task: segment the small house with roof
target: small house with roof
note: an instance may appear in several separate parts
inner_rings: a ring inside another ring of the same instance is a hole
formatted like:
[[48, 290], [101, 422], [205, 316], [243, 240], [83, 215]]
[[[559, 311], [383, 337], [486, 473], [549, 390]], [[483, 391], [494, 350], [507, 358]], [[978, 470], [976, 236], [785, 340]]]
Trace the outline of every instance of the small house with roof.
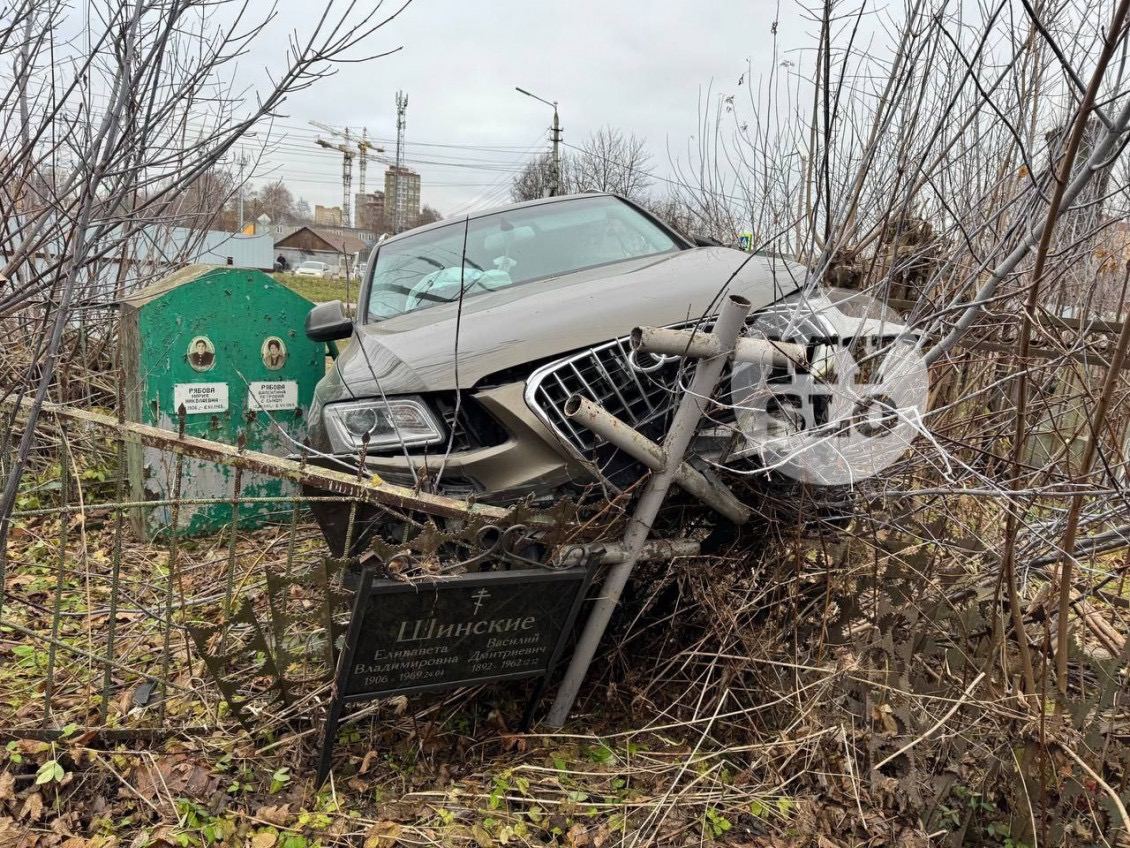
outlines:
[[370, 245], [356, 235], [331, 228], [301, 226], [277, 240], [274, 245], [276, 255], [284, 257], [292, 268], [311, 260], [325, 263], [338, 276], [356, 276], [368, 256]]

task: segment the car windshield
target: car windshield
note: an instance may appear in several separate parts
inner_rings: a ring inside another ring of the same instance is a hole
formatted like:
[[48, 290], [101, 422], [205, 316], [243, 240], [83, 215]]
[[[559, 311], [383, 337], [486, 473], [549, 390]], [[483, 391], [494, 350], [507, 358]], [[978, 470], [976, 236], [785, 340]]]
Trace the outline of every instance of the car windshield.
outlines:
[[675, 251], [682, 248], [666, 231], [628, 204], [614, 197], [601, 196], [578, 198], [493, 214], [469, 222], [462, 221], [381, 245], [374, 266], [367, 309], [370, 320], [379, 320], [458, 300], [462, 289], [464, 298], [593, 267]]

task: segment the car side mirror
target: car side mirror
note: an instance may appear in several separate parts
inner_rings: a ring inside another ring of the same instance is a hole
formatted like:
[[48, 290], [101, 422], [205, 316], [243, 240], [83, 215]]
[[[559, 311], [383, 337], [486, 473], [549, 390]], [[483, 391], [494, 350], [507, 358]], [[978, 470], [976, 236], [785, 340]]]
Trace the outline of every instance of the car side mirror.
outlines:
[[349, 338], [353, 331], [353, 322], [346, 314], [342, 303], [339, 299], [316, 305], [308, 314], [305, 323], [305, 330], [307, 337], [316, 342], [330, 342]]

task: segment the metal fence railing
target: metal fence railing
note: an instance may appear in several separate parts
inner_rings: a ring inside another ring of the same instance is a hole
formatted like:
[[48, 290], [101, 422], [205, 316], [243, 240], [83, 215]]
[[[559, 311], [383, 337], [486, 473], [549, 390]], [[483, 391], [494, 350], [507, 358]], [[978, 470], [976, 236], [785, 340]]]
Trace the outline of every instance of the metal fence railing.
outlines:
[[[335, 505], [347, 518], [349, 538], [377, 527], [399, 527], [401, 532], [371, 542], [395, 553], [396, 568], [406, 578], [442, 557], [447, 568], [507, 567], [508, 558], [522, 559], [519, 540], [533, 533], [532, 527], [565, 526], [558, 518], [470, 503], [136, 424], [88, 410], [47, 405], [38, 421], [34, 448], [23, 467], [19, 495], [0, 562], [0, 630], [12, 645], [10, 662], [1, 663], [0, 728], [49, 733], [67, 725], [134, 732], [213, 726], [227, 716], [260, 731], [297, 714], [308, 715], [328, 689], [334, 665], [334, 643], [348, 615], [349, 597], [341, 573], [353, 562], [333, 555], [308, 510], [313, 502]], [[126, 448], [131, 442], [161, 449], [174, 457], [177, 480], [167, 498], [131, 501], [126, 480]], [[185, 463], [195, 458], [233, 467], [230, 490], [209, 498], [183, 498], [179, 484]], [[231, 517], [219, 534], [194, 538], [175, 533], [187, 509], [204, 505], [227, 507]], [[273, 475], [316, 488], [325, 494], [253, 497], [241, 489], [242, 472]], [[131, 513], [169, 508], [171, 531], [143, 541], [132, 532]], [[19, 408], [10, 408], [0, 424], [0, 462], [10, 468], [13, 445], [25, 427]], [[240, 517], [250, 504], [269, 512], [266, 526], [243, 528]]]

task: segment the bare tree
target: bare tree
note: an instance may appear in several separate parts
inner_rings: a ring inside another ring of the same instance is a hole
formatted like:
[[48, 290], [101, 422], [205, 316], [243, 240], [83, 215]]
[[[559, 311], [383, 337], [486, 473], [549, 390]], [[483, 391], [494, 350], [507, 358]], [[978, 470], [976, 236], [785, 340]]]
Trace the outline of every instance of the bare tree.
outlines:
[[650, 174], [651, 158], [644, 141], [633, 134], [626, 135], [619, 129], [606, 126], [590, 136], [575, 157], [572, 178], [578, 191], [590, 191], [611, 192], [635, 200], [643, 199], [647, 194], [652, 183]]
[[[1099, 319], [1127, 317], [1126, 259], [1119, 255], [1117, 274], [1099, 274], [1102, 233], [1130, 210], [1123, 153], [1130, 124], [1130, 86], [1124, 61], [1130, 3], [1120, 0], [1099, 3], [981, 7], [973, 14], [960, 4], [909, 2], [885, 33], [886, 48], [860, 40], [866, 10], [830, 1], [809, 11], [819, 28], [818, 49], [775, 62], [766, 79], [743, 73], [732, 93], [709, 91], [700, 108], [700, 132], [676, 161], [680, 197], [700, 220], [755, 233], [755, 246], [802, 260], [806, 287], [829, 283], [862, 290], [884, 301], [897, 297], [935, 378], [935, 404], [921, 424], [922, 445], [885, 480], [888, 493], [898, 490], [899, 473], [920, 480], [926, 468], [945, 468], [934, 509], [956, 522], [956, 501], [971, 488], [994, 500], [982, 542], [1003, 555], [989, 571], [1008, 608], [997, 607], [996, 640], [1011, 628], [1020, 689], [1035, 698], [1039, 688], [1023, 611], [1037, 606], [1055, 618], [1055, 680], [1065, 698], [1073, 599], [1090, 591], [1075, 565], [1080, 552], [1130, 547], [1130, 524], [1114, 516], [1125, 510], [1125, 406], [1116, 427], [1109, 424], [1121, 354], [1113, 337], [1098, 360], [1088, 336]], [[1038, 550], [1045, 585], [1037, 601], [1021, 598], [1034, 572], [1019, 570]], [[1058, 489], [1066, 480], [1096, 496], [1075, 495], [1065, 510]]]
[[291, 223], [297, 220], [296, 206], [293, 195], [281, 178], [265, 184], [261, 187], [250, 192], [245, 202], [250, 211], [252, 220], [265, 213], [273, 222], [282, 223]]
[[732, 243], [736, 231], [730, 222], [723, 223], [716, 219], [700, 217], [699, 210], [681, 193], [676, 189], [659, 198], [647, 198], [641, 202], [655, 216], [683, 235], [709, 237], [724, 243]]
[[[334, 62], [367, 58], [354, 50], [397, 16], [406, 3], [359, 12], [351, 3], [339, 8], [330, 0], [310, 17], [306, 34], [292, 33], [280, 63], [250, 98], [233, 92], [234, 64], [265, 33], [271, 14], [253, 22], [251, 3], [150, 0], [100, 6], [97, 15], [56, 0], [18, 0], [0, 20], [0, 58], [12, 71], [15, 82], [0, 94], [0, 112], [11, 117], [0, 125], [0, 183], [19, 212], [0, 221], [0, 313], [10, 350], [23, 351], [22, 357], [4, 362], [3, 396], [23, 400], [24, 431], [0, 490], [0, 580], [2, 584], [8, 520], [40, 410], [54, 386], [63, 337], [76, 316], [75, 307], [106, 306], [128, 289], [169, 270], [167, 256], [191, 252], [191, 239], [173, 230], [185, 221], [181, 199], [192, 188], [200, 189], [232, 148], [253, 127], [268, 128], [286, 98], [333, 72]], [[170, 250], [146, 249], [162, 238], [172, 239]], [[69, 28], [82, 31], [82, 38], [69, 38]]]
[[[587, 191], [611, 192], [639, 201], [646, 200], [652, 181], [650, 170], [651, 158], [642, 139], [611, 127], [605, 127], [590, 136], [583, 146], [572, 148], [573, 152], [561, 155], [560, 193], [569, 194]], [[553, 160], [550, 154], [544, 154], [528, 163], [514, 179], [511, 189], [511, 198], [516, 201], [533, 199], [549, 196], [554, 184]]]
[[[554, 186], [554, 168], [552, 156], [548, 153], [531, 160], [514, 179], [511, 186], [511, 199], [517, 202], [541, 198], [550, 196]], [[562, 154], [560, 163], [561, 169], [560, 182], [561, 194], [575, 193], [578, 189], [574, 174], [574, 157]]]
[[442, 220], [442, 215], [434, 208], [424, 203], [419, 213], [410, 223], [410, 227], [417, 227], [436, 222]]
[[217, 224], [226, 230], [234, 227], [236, 223], [234, 211], [229, 222], [225, 214], [238, 192], [237, 180], [231, 172], [221, 167], [217, 167], [202, 173], [188, 185], [171, 212], [171, 217], [185, 227], [194, 230], [200, 230]]

